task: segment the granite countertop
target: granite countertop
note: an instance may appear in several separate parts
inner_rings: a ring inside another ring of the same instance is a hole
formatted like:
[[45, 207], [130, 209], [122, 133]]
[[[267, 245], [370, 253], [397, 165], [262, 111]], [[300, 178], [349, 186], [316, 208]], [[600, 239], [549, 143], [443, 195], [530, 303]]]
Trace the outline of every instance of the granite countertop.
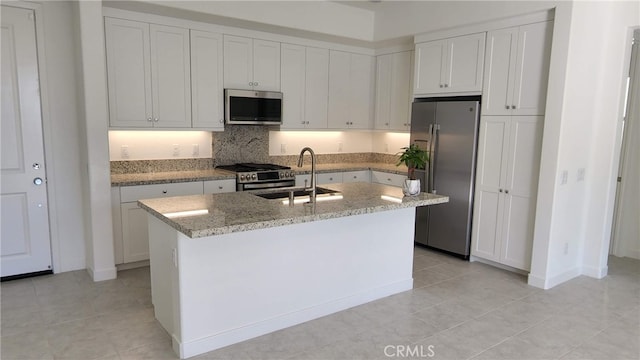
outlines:
[[[224, 170], [216, 169], [209, 169], [205, 170], [178, 171], [166, 172], [142, 173], [114, 174], [111, 175], [111, 186], [126, 186], [184, 182], [231, 179], [235, 179], [235, 173]], [[370, 170], [406, 175], [407, 171], [406, 166], [395, 166], [395, 164], [377, 163], [336, 163], [332, 164], [321, 164], [317, 165], [317, 173], [338, 172]], [[296, 174], [309, 174], [311, 171], [311, 165], [306, 163], [302, 168], [292, 167]]]
[[216, 169], [209, 169], [205, 170], [178, 171], [166, 172], [142, 173], [116, 174], [111, 174], [111, 186], [122, 186], [143, 185], [165, 183], [173, 183], [195, 181], [217, 180], [230, 179], [235, 179], [236, 177], [235, 173], [224, 170]]
[[[343, 198], [329, 201], [320, 201], [315, 204], [296, 204], [292, 206], [283, 203], [281, 199], [267, 200], [249, 192], [223, 193], [139, 200], [138, 205], [180, 232], [190, 237], [194, 238], [280, 226], [397, 209], [428, 205], [433, 205], [448, 202], [447, 196], [422, 193], [416, 196], [404, 197], [401, 189], [385, 185], [360, 182], [356, 183], [333, 184], [322, 186], [340, 192]], [[162, 214], [174, 214], [183, 212], [182, 216], [170, 218]], [[207, 213], [198, 215], [183, 216], [193, 211]]]

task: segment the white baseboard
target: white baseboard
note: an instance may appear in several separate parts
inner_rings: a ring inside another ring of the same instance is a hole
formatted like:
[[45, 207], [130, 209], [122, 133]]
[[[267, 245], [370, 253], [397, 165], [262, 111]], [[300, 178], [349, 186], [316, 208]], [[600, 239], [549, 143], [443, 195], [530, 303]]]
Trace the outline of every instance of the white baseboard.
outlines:
[[600, 279], [604, 278], [608, 273], [608, 268], [609, 267], [606, 266], [598, 268], [592, 267], [583, 267], [582, 270], [582, 275], [585, 275], [593, 278]]
[[303, 310], [290, 313], [218, 334], [192, 341], [180, 343], [176, 338], [172, 337], [173, 348], [182, 360], [191, 357], [233, 344], [279, 330], [315, 319], [375, 300], [413, 289], [413, 279], [410, 279], [374, 289], [344, 298], [321, 304]]
[[95, 282], [116, 279], [117, 277], [117, 269], [115, 266], [111, 268], [95, 270], [89, 267], [88, 266], [87, 270], [90, 276], [93, 280]]
[[528, 277], [528, 283], [529, 285], [547, 290], [576, 277], [582, 274], [579, 268], [573, 268], [564, 272], [554, 276], [546, 278], [541, 278], [530, 274]]

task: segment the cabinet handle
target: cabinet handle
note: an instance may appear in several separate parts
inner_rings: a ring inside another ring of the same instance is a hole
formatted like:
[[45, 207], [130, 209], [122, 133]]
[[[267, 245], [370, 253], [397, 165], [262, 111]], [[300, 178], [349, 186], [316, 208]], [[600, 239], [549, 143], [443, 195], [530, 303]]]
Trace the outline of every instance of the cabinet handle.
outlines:
[[306, 121], [307, 126], [309, 124], [311, 123], [308, 121]]
[[501, 189], [499, 189], [499, 192], [502, 193], [504, 191]]
[[385, 126], [388, 126], [389, 124], [390, 123], [385, 123]]
[[509, 190], [505, 190], [505, 193], [508, 194], [509, 194]]
[[516, 109], [516, 107], [517, 106], [513, 105], [512, 104], [511, 109]]
[[449, 85], [448, 84], [444, 84], [444, 86], [446, 89]]
[[357, 176], [353, 176], [354, 179], [357, 179]]
[[510, 107], [509, 105], [505, 105], [505, 107], [507, 110], [511, 108]]
[[442, 88], [445, 86], [442, 84], [441, 83], [439, 87]]
[[391, 179], [390, 178], [386, 179], [390, 182], [391, 182]]
[[221, 190], [223, 189], [223, 186], [218, 186], [218, 189]]
[[302, 121], [301, 124], [306, 124], [306, 122], [304, 121]]
[[163, 194], [167, 194], [167, 190], [163, 190], [162, 192]]

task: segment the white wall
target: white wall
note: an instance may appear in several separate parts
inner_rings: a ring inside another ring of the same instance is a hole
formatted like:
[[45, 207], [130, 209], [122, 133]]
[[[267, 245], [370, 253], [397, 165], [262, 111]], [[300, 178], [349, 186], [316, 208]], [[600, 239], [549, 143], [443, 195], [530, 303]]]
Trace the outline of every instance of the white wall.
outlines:
[[[165, 131], [151, 130], [149, 131], [109, 131], [109, 157], [111, 161], [118, 160], [145, 160], [168, 159], [203, 158], [212, 158], [212, 134], [208, 131]], [[128, 157], [124, 157], [122, 147], [127, 146]], [[198, 155], [194, 155], [194, 145], [197, 145], [197, 149]], [[174, 152], [175, 144], [178, 148], [178, 156]]]
[[295, 29], [368, 41], [373, 41], [374, 25], [374, 16], [373, 12], [340, 4], [332, 1], [183, 1], [145, 0], [146, 3], [207, 14], [232, 18]]
[[400, 148], [408, 145], [409, 141], [409, 133], [397, 133], [375, 132], [366, 131], [362, 132], [354, 131], [269, 131], [269, 155], [298, 155], [302, 148], [308, 146], [314, 149], [317, 154], [332, 154], [349, 153], [372, 152], [394, 154], [400, 151]]
[[43, 98], [43, 125], [45, 133], [45, 148], [47, 152], [47, 183], [49, 195], [49, 208], [51, 224], [51, 235], [54, 272], [61, 272], [81, 269], [85, 269], [85, 231], [83, 218], [84, 208], [82, 193], [82, 179], [85, 174], [81, 161], [81, 140], [83, 136], [80, 130], [80, 122], [77, 109], [77, 100], [75, 73], [76, 64], [72, 7], [71, 2], [43, 2], [42, 7], [42, 19], [44, 27], [44, 54], [40, 55], [46, 61], [40, 77], [47, 84], [42, 88]]

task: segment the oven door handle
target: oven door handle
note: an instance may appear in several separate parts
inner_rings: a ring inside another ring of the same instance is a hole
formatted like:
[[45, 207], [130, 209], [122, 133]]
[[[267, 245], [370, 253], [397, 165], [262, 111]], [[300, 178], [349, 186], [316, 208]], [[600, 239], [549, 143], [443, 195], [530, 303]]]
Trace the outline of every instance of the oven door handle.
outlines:
[[[276, 188], [291, 187], [292, 185], [292, 181], [282, 181], [280, 182], [263, 183], [259, 183], [247, 184], [248, 183], [241, 184], [243, 190], [252, 190], [267, 189]], [[295, 184], [294, 181], [293, 184]]]

